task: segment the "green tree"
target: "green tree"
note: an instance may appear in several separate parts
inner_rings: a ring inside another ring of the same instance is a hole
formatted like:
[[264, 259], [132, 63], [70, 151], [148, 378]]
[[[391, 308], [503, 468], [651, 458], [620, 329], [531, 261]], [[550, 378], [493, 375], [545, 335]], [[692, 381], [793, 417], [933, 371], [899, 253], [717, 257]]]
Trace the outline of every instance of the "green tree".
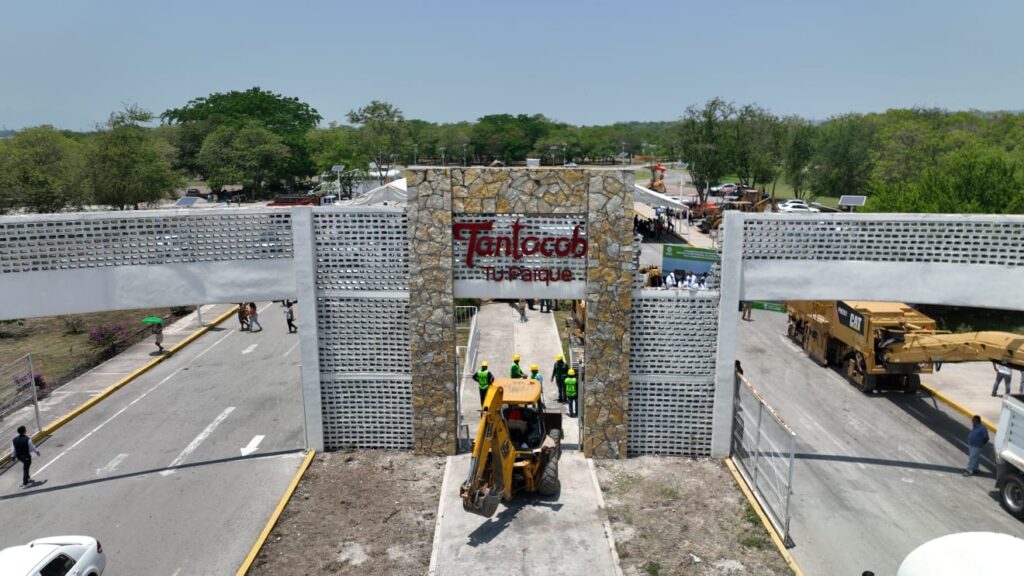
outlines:
[[207, 175], [207, 179], [211, 189], [216, 190], [227, 184], [241, 183], [245, 187], [252, 190], [257, 197], [261, 194], [265, 185], [285, 176], [285, 168], [290, 152], [289, 147], [284, 144], [281, 137], [264, 127], [257, 121], [252, 121], [241, 126], [224, 125], [207, 136], [197, 157], [197, 161]]
[[84, 153], [80, 144], [50, 126], [41, 126], [20, 131], [0, 149], [0, 214], [12, 208], [23, 208], [29, 212], [48, 213], [79, 207], [87, 200], [87, 195]]
[[782, 129], [778, 118], [759, 106], [753, 104], [740, 107], [733, 123], [734, 128], [732, 142], [734, 168], [741, 182], [752, 188], [758, 184], [774, 184], [782, 165]]
[[294, 97], [287, 97], [256, 87], [247, 90], [212, 94], [192, 100], [183, 107], [167, 110], [160, 116], [164, 123], [181, 126], [175, 137], [175, 144], [179, 151], [178, 166], [198, 174], [203, 174], [198, 155], [207, 137], [220, 127], [225, 125], [240, 128], [256, 120], [266, 129], [280, 137], [282, 142], [289, 148], [289, 158], [281, 170], [284, 175], [298, 177], [307, 176], [313, 169], [306, 147], [308, 131], [318, 125], [322, 118], [314, 108]]
[[797, 116], [790, 116], [784, 120], [784, 137], [782, 155], [783, 159], [782, 166], [784, 178], [790, 185], [796, 198], [804, 198], [809, 186], [809, 168], [813, 151], [813, 128], [809, 122]]
[[680, 139], [683, 151], [683, 159], [689, 163], [689, 172], [698, 192], [701, 203], [706, 202], [709, 187], [717, 182], [727, 173], [730, 166], [730, 136], [728, 125], [735, 113], [734, 105], [719, 98], [714, 98], [699, 108], [695, 104], [688, 107], [680, 126]]
[[387, 172], [396, 162], [407, 141], [408, 134], [403, 113], [400, 109], [390, 103], [373, 100], [365, 107], [350, 111], [347, 115], [349, 122], [358, 126], [361, 145], [367, 156], [373, 159], [378, 169], [380, 182], [383, 184]]
[[814, 148], [812, 163], [811, 189], [817, 195], [835, 196], [867, 193], [869, 180], [872, 172], [875, 125], [871, 120], [860, 114], [847, 114], [832, 118], [815, 129]]
[[175, 190], [184, 184], [184, 179], [172, 169], [169, 158], [173, 153], [163, 140], [154, 137], [152, 133], [140, 124], [153, 120], [152, 114], [132, 105], [121, 112], [112, 113], [108, 121], [92, 139], [86, 157], [86, 169], [95, 203], [123, 209], [174, 197]]
[[314, 128], [307, 133], [307, 147], [314, 167], [318, 173], [326, 172], [336, 165], [341, 164], [349, 168], [366, 165], [369, 160], [364, 150], [360, 149], [357, 131], [349, 126], [339, 126], [333, 125], [327, 128]]

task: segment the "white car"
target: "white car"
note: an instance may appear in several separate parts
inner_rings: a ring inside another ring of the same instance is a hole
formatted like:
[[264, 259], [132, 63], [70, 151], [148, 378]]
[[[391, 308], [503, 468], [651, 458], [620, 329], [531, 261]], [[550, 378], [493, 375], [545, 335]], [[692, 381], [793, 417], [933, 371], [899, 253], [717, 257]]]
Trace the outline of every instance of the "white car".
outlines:
[[817, 208], [809, 207], [804, 204], [788, 204], [786, 205], [780, 205], [779, 212], [784, 213], [817, 213], [821, 211]]
[[806, 201], [801, 199], [788, 199], [777, 203], [780, 208], [784, 206], [795, 205], [801, 205], [809, 207]]
[[95, 539], [87, 536], [58, 536], [37, 539], [25, 545], [11, 547], [0, 550], [0, 572], [5, 576], [101, 576], [105, 568], [106, 560], [101, 544]]

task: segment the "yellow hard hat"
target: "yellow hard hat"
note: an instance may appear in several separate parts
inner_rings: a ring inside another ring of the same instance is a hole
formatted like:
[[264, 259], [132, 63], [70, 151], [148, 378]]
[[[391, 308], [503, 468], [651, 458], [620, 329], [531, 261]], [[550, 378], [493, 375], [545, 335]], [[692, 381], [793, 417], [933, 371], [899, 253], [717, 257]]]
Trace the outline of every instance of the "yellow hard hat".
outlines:
[[557, 360], [563, 360], [564, 358], [565, 357], [561, 354], [559, 354], [554, 358]]
[[575, 370], [571, 368], [568, 371], [568, 375], [573, 376], [576, 374]]
[[518, 361], [520, 360], [520, 356], [517, 354], [516, 353], [513, 357], [513, 361]]
[[485, 368], [489, 366], [488, 362], [487, 361], [483, 361], [481, 365], [481, 366]]
[[538, 371], [538, 365], [534, 364], [531, 364], [530, 366], [530, 370], [533, 371]]

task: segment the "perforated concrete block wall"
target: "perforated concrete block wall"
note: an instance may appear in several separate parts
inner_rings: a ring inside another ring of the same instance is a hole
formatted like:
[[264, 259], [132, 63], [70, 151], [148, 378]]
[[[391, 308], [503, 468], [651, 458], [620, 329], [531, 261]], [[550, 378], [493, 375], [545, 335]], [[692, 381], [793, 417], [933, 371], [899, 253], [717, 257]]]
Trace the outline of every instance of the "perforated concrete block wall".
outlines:
[[656, 454], [698, 457], [710, 455], [711, 447], [719, 293], [715, 291], [663, 290], [634, 291], [631, 330], [628, 444], [630, 455]]
[[403, 211], [374, 209], [363, 211], [318, 208], [314, 210], [316, 311], [324, 442], [327, 449], [354, 447], [363, 448], [412, 449], [412, 404], [409, 343], [409, 325], [407, 216]]

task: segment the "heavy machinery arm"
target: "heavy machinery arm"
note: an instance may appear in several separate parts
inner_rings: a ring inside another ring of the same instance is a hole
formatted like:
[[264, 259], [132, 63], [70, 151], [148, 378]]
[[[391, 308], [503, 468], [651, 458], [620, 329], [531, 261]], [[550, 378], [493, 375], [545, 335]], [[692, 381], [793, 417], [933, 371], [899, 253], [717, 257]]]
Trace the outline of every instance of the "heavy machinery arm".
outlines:
[[493, 516], [501, 499], [510, 500], [512, 492], [512, 475], [515, 458], [515, 450], [511, 443], [509, 430], [501, 414], [501, 408], [503, 404], [503, 387], [491, 385], [481, 411], [481, 419], [474, 445], [468, 476], [460, 489], [464, 510], [487, 517]]
[[974, 332], [955, 334], [920, 331], [922, 332], [891, 333], [889, 338], [879, 343], [879, 358], [883, 363], [904, 364], [935, 362], [954, 362], [991, 361], [1005, 363], [1019, 369], [1024, 368], [1024, 336], [1003, 332]]

